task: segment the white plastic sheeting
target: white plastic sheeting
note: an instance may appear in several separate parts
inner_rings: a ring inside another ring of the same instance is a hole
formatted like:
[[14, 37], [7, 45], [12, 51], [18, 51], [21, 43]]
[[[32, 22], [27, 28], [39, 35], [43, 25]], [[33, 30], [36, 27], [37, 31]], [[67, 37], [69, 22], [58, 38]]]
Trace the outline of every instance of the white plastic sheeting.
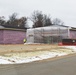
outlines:
[[[47, 27], [41, 27], [37, 28], [27, 29], [27, 34], [26, 32], [27, 36], [27, 43], [45, 43], [44, 38], [45, 36], [46, 40], [45, 38], [46, 41], [48, 39], [49, 41], [48, 37], [51, 38], [51, 36], [53, 40], [53, 37], [57, 37], [58, 40], [58, 36], [60, 40], [60, 36], [62, 38], [68, 38], [69, 36], [68, 37], [69, 31], [68, 30], [69, 28], [68, 27], [64, 27], [60, 26], [61, 27], [57, 26], [49, 26]], [[51, 39], [50, 38], [50, 40], [51, 40]]]
[[51, 58], [60, 56], [67, 55], [67, 53], [62, 53], [50, 52], [46, 52], [45, 54], [34, 56], [32, 56], [24, 58], [15, 56], [16, 57], [6, 57], [0, 56], [0, 64], [14, 64], [23, 63], [27, 63], [40, 60]]

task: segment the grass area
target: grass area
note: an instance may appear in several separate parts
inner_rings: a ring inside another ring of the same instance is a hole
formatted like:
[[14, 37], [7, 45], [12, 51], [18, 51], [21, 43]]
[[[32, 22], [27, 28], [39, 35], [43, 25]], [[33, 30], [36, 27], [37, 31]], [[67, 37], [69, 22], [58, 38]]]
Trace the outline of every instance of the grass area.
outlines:
[[[20, 63], [24, 62], [22, 63], [29, 62], [39, 60], [40, 60], [56, 57], [66, 55], [71, 54], [76, 52], [71, 49], [60, 46], [55, 45], [43, 44], [35, 44], [37, 45], [33, 44], [34, 45], [30, 44], [32, 45], [0, 45], [0, 59], [2, 64], [3, 63], [4, 63], [5, 60], [7, 63], [13, 62], [14, 63]], [[2, 61], [3, 59], [3, 62], [2, 62]]]
[[29, 45], [25, 44], [27, 45], [20, 44], [18, 45], [0, 45], [0, 55], [2, 55], [9, 54], [9, 56], [11, 52], [11, 54], [14, 53], [26, 53], [26, 55], [29, 51], [31, 55], [31, 52], [34, 52], [35, 54], [42, 51], [46, 51], [57, 52], [64, 52], [69, 53], [74, 52], [70, 49], [66, 48], [56, 45], [44, 44], [33, 44]]

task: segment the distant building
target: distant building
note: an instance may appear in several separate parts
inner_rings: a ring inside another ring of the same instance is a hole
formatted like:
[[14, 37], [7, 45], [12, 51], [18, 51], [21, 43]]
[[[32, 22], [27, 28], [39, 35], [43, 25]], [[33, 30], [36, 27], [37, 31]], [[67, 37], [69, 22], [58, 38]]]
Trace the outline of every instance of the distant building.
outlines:
[[76, 39], [76, 28], [62, 25], [54, 25], [50, 26], [43, 27], [28, 29], [27, 32], [27, 43], [57, 43], [62, 41], [62, 39], [72, 39], [70, 38], [75, 39]]
[[26, 30], [25, 29], [21, 29], [11, 28], [6, 28], [2, 26], [0, 26], [0, 44], [23, 44], [23, 39], [26, 38]]

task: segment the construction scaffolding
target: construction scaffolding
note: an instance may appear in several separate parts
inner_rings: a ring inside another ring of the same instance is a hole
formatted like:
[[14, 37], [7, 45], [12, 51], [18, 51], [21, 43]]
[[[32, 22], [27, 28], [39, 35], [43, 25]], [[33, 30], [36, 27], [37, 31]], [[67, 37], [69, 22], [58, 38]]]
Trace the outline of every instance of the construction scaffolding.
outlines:
[[64, 27], [39, 27], [41, 28], [37, 28], [29, 29], [27, 31], [27, 43], [45, 43], [52, 44], [56, 43], [61, 42], [63, 38], [68, 38], [69, 37], [68, 34], [68, 28]]

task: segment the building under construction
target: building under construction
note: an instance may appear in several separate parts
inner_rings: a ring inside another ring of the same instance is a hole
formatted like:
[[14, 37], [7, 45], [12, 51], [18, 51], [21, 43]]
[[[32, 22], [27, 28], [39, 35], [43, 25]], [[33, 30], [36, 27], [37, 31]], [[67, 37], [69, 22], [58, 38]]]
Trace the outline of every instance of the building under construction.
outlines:
[[59, 25], [53, 25], [51, 26], [43, 27], [28, 29], [27, 32], [27, 43], [46, 43], [51, 44], [58, 43], [62, 41], [62, 39], [76, 39], [76, 32], [75, 28], [67, 26]]

